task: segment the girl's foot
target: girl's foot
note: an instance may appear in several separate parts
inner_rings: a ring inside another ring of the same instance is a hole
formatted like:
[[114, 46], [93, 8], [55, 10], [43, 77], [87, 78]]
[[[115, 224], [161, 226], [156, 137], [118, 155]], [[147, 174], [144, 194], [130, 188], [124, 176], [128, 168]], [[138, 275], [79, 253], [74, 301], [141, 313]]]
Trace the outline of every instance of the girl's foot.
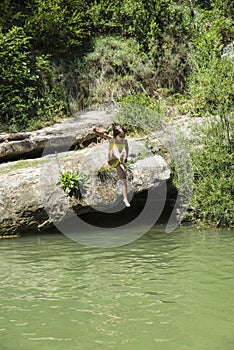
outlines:
[[123, 203], [124, 202], [126, 207], [130, 207], [130, 204], [127, 199], [123, 199]]

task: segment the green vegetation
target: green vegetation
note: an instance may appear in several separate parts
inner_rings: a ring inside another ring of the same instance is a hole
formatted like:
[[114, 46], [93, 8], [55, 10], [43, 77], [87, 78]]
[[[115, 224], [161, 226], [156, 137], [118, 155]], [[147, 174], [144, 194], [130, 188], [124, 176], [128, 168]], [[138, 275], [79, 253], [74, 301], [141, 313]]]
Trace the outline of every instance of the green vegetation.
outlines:
[[194, 192], [191, 203], [195, 210], [193, 221], [217, 227], [234, 227], [233, 207], [234, 203], [233, 198], [233, 140], [234, 120], [233, 116], [234, 84], [233, 78], [234, 74], [234, 60], [227, 56], [222, 56], [222, 42], [233, 37], [233, 28], [231, 28], [230, 18], [217, 18], [217, 14], [213, 11], [214, 17], [213, 22], [208, 31], [202, 33], [194, 40], [192, 53], [193, 73], [188, 78], [188, 90], [192, 106], [189, 112], [193, 115], [208, 117], [208, 121], [202, 131], [203, 137], [199, 140], [200, 144], [195, 146], [191, 153], [193, 162], [195, 175]]
[[[147, 91], [149, 95], [156, 87], [156, 72], [154, 68], [153, 62], [141, 49], [139, 44], [134, 38], [123, 38], [119, 36], [106, 36], [104, 37], [98, 37], [93, 40], [93, 51], [89, 52], [82, 60], [77, 59], [75, 70], [78, 73], [74, 74], [74, 66], [72, 70], [73, 79], [67, 83], [69, 90], [69, 98], [76, 102], [77, 106], [82, 102], [83, 107], [118, 100], [126, 96], [136, 93], [143, 93]], [[72, 94], [72, 91], [76, 91], [76, 86], [79, 86], [79, 95]]]
[[139, 94], [128, 97], [121, 100], [121, 102], [119, 105], [119, 109], [115, 116], [115, 121], [123, 126], [128, 133], [132, 132], [140, 134], [146, 134], [151, 132], [162, 127], [162, 121], [164, 118], [166, 111], [164, 104], [159, 101], [153, 103], [151, 99], [144, 95], [137, 95]]
[[[222, 124], [219, 120], [206, 126], [203, 136], [201, 140], [202, 146], [193, 149], [192, 154], [195, 175], [194, 188], [194, 194], [192, 198], [191, 205], [195, 210], [192, 217], [192, 221], [203, 225], [206, 224], [215, 227], [234, 227], [234, 218], [233, 214], [234, 200], [233, 175], [234, 171], [233, 162], [234, 157], [233, 147], [223, 140], [223, 129]], [[208, 134], [210, 138], [206, 138]]]
[[[229, 211], [232, 186], [231, 175], [231, 160], [233, 156], [233, 94], [234, 58], [223, 54], [224, 47], [234, 42], [233, 11], [232, 0], [138, 0], [100, 0], [47, 0], [3, 0], [0, 4], [0, 131], [15, 131], [35, 129], [52, 123], [60, 118], [66, 117], [83, 108], [102, 103], [117, 102], [121, 101], [122, 108], [118, 118], [130, 132], [142, 133], [161, 127], [161, 120], [179, 114], [185, 114], [191, 117], [199, 116], [215, 121], [212, 126], [203, 131], [205, 135], [200, 145], [194, 145], [199, 152], [192, 152], [195, 177], [194, 193], [192, 204], [197, 211], [193, 219], [218, 226], [231, 226], [233, 222]], [[206, 212], [211, 205], [210, 215]]]
[[115, 169], [111, 168], [108, 164], [106, 164], [102, 166], [102, 167], [97, 170], [96, 175], [97, 177], [102, 183], [109, 182], [115, 183], [116, 181], [116, 173]]
[[70, 196], [74, 196], [77, 198], [81, 199], [82, 197], [82, 193], [87, 190], [90, 186], [90, 180], [88, 175], [84, 175], [83, 173], [78, 170], [76, 171], [60, 171], [60, 175], [59, 182], [61, 185], [64, 191]]
[[218, 61], [223, 48], [233, 40], [233, 13], [231, 1], [166, 0], [135, 1], [104, 0], [100, 1], [90, 0], [50, 0], [46, 2], [42, 0], [20, 1], [4, 0], [0, 5], [0, 71], [2, 80], [0, 87], [1, 130], [17, 131], [36, 128], [54, 122], [58, 117], [68, 116], [72, 113], [87, 106], [123, 99], [130, 96], [145, 94], [151, 100], [150, 105], [166, 100], [167, 108], [174, 101], [184, 111], [191, 115], [204, 114], [207, 102], [205, 97], [200, 101], [198, 94], [202, 95], [204, 82], [206, 86], [210, 85], [209, 67], [211, 62], [214, 74], [221, 69]]
[[[117, 179], [116, 170], [107, 164], [106, 164], [97, 170], [96, 175], [99, 180], [103, 183], [110, 182], [114, 185], [116, 183]], [[133, 169], [133, 167], [134, 163], [139, 159], [135, 158], [134, 160], [129, 160], [124, 164], [127, 171], [127, 175], [130, 176]]]

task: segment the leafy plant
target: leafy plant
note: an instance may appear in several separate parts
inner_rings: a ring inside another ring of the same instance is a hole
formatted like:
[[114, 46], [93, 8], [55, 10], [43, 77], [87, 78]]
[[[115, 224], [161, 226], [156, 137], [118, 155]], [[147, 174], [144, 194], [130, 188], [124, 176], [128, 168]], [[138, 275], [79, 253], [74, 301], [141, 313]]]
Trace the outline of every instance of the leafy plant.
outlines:
[[222, 124], [219, 119], [218, 121], [213, 122], [203, 130], [203, 136], [201, 140], [202, 145], [193, 149], [191, 153], [193, 162], [195, 179], [194, 184], [194, 190], [191, 202], [191, 206], [195, 209], [193, 213], [193, 221], [197, 223], [218, 227], [234, 227], [233, 209], [234, 205], [233, 170], [233, 148], [226, 141], [223, 132]]
[[90, 179], [88, 175], [84, 175], [83, 173], [78, 170], [74, 172], [72, 171], [60, 171], [60, 175], [59, 182], [62, 186], [65, 192], [70, 196], [74, 196], [80, 199], [82, 198], [82, 193], [87, 190], [90, 186]]
[[66, 75], [65, 83], [69, 100], [72, 105], [85, 107], [88, 105], [94, 105], [100, 103], [107, 103], [111, 101], [115, 101], [124, 96], [131, 95], [135, 93], [147, 93], [151, 96], [156, 88], [157, 82], [156, 71], [154, 70], [153, 61], [141, 49], [137, 41], [131, 38], [125, 39], [118, 35], [114, 36], [104, 36], [93, 39], [93, 50], [88, 53], [83, 59], [77, 59], [70, 66], [71, 71]]
[[54, 114], [61, 115], [65, 107], [65, 98], [61, 94], [58, 85], [53, 83], [53, 68], [50, 63], [49, 56], [42, 55], [32, 59], [30, 51], [30, 39], [25, 33], [23, 29], [18, 27], [13, 27], [10, 31], [4, 34], [0, 32], [0, 73], [2, 80], [0, 86], [0, 104], [1, 114], [0, 118], [1, 124], [1, 129], [13, 132], [32, 128], [43, 122], [54, 120]]
[[232, 109], [233, 99], [233, 84], [234, 64], [233, 60], [222, 57], [222, 51], [225, 45], [226, 45], [231, 41], [234, 36], [234, 31], [231, 19], [219, 16], [219, 12], [210, 11], [212, 12], [206, 12], [200, 19], [198, 24], [201, 29], [196, 34], [191, 42], [190, 49], [190, 63], [192, 67], [192, 73], [188, 80], [188, 88], [191, 98], [195, 100], [198, 111], [202, 114], [206, 113], [217, 114], [217, 107], [220, 106], [222, 108], [225, 103], [226, 107], [229, 102], [229, 110]]
[[155, 86], [160, 87], [166, 87], [175, 91], [182, 90], [184, 87], [185, 77], [188, 72], [188, 65], [187, 52], [188, 42], [194, 30], [193, 22], [194, 18], [193, 6], [191, 1], [185, 1], [178, 3], [178, 1], [168, 0], [147, 1], [141, 0], [137, 1], [131, 0], [117, 0], [113, 1], [105, 1], [95, 2], [90, 10], [95, 33], [99, 35], [118, 35], [125, 38], [133, 38], [140, 46], [154, 61], [154, 71], [153, 78], [148, 86], [146, 90], [156, 91]]
[[128, 160], [128, 161], [124, 163], [124, 165], [127, 171], [131, 173], [133, 170], [133, 166], [135, 162], [135, 160]]
[[90, 29], [91, 23], [89, 14], [87, 10], [88, 8], [88, 3], [81, 0], [70, 0], [69, 2], [65, 0], [47, 0], [46, 2], [43, 0], [36, 0], [36, 6], [31, 4], [30, 9], [32, 13], [27, 19], [25, 26], [27, 32], [31, 38], [32, 46], [41, 54], [50, 54], [55, 62], [59, 62], [62, 58], [66, 61], [68, 55], [77, 54], [78, 49], [82, 46], [84, 40], [90, 38]]
[[153, 109], [148, 107], [142, 103], [138, 104], [133, 102], [134, 103], [130, 103], [131, 99], [127, 99], [126, 102], [124, 101], [118, 104], [118, 111], [115, 116], [115, 121], [123, 126], [126, 131], [131, 132], [135, 132], [141, 134], [146, 134], [156, 130], [161, 129], [162, 125], [163, 118], [165, 111], [163, 104], [160, 102], [154, 104]]

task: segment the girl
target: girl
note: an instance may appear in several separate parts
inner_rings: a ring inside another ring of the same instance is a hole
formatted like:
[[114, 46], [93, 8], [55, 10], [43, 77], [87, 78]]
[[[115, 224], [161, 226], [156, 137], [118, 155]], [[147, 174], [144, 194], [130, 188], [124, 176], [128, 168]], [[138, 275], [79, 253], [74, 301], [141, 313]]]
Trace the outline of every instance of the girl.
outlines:
[[129, 149], [127, 140], [125, 138], [125, 134], [122, 127], [119, 125], [113, 125], [113, 137], [95, 128], [92, 130], [97, 134], [109, 140], [109, 141], [108, 164], [112, 167], [116, 168], [118, 176], [119, 177], [123, 195], [123, 200], [126, 206], [126, 207], [130, 207], [130, 203], [128, 202], [127, 193], [126, 170], [124, 163], [127, 162], [128, 155]]

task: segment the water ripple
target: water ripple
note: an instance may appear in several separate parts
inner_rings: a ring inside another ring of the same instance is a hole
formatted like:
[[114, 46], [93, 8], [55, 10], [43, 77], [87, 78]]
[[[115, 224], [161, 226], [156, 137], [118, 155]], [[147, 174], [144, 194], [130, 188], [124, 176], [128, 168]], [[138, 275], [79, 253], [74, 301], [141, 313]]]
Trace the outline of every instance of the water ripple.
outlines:
[[234, 263], [234, 232], [212, 231], [192, 231], [188, 229], [181, 229], [171, 234], [164, 234], [153, 230], [131, 245], [110, 249], [99, 249], [87, 247], [77, 244], [60, 235], [44, 235], [36, 237], [26, 237], [19, 240], [1, 242], [0, 249], [1, 274], [0, 287], [0, 323], [1, 345], [3, 350], [10, 350], [18, 348], [34, 350], [61, 350], [65, 348], [69, 350], [86, 350], [103, 348], [112, 349], [140, 350], [145, 347], [150, 350], [205, 349], [220, 350], [228, 350], [234, 347], [233, 327], [234, 323], [233, 273]]

